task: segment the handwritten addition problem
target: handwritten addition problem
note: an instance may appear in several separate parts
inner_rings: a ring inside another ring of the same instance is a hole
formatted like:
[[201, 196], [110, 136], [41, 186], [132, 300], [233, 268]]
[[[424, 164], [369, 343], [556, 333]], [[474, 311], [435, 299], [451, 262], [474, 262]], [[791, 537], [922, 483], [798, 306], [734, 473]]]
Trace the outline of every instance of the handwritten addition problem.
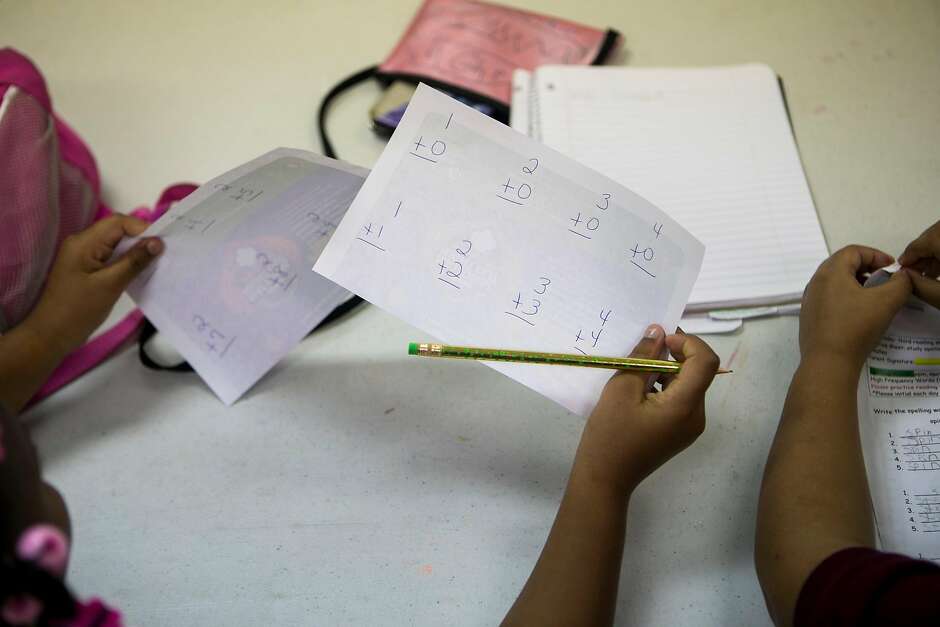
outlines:
[[316, 234], [321, 238], [331, 235], [335, 230], [338, 225], [335, 223], [329, 220], [321, 218], [320, 214], [316, 212], [308, 212], [307, 216], [316, 226]]
[[[613, 310], [601, 308], [599, 315], [600, 324], [597, 329], [590, 330], [590, 348], [596, 348], [603, 333], [606, 324], [610, 318]], [[588, 339], [582, 336], [583, 329], [579, 329], [575, 338], [575, 350], [587, 356], [587, 352], [580, 347], [579, 343]]]
[[297, 273], [291, 271], [291, 265], [288, 259], [281, 255], [276, 255], [257, 250], [252, 247], [245, 247], [238, 250], [236, 254], [236, 264], [241, 268], [251, 272], [246, 281], [243, 293], [250, 303], [256, 303], [266, 296], [274, 292], [287, 292], [297, 279]]
[[228, 338], [200, 315], [196, 314], [192, 319], [193, 327], [199, 337], [203, 349], [210, 353], [214, 353], [219, 359], [223, 358], [237, 338], [234, 336]]
[[[656, 275], [651, 272], [650, 267], [650, 263], [655, 259], [655, 251], [651, 243], [641, 250], [639, 241], [637, 242], [631, 251], [632, 255], [631, 264], [638, 268], [651, 277], [655, 278]], [[652, 230], [653, 234], [652, 240], [659, 239], [662, 233], [663, 224], [658, 223], [654, 223]]]
[[[526, 181], [531, 179], [517, 179], [514, 181], [512, 177], [508, 177], [505, 183], [501, 185], [501, 191], [497, 192], [496, 196], [504, 201], [521, 206], [525, 205], [532, 195], [532, 186]], [[535, 173], [539, 166], [539, 162], [538, 158], [530, 158], [527, 164], [520, 167], [521, 176], [529, 177]]]
[[[587, 212], [583, 216], [581, 211], [578, 211], [576, 216], [569, 219], [573, 226], [567, 230], [575, 235], [585, 239], [592, 239], [593, 232], [597, 231], [600, 226], [600, 218]], [[594, 204], [595, 208], [601, 211], [606, 211], [609, 207], [611, 196], [609, 193], [602, 193], [599, 201]]]
[[531, 326], [535, 326], [535, 318], [540, 313], [542, 304], [542, 298], [546, 293], [552, 281], [547, 277], [538, 277], [538, 285], [531, 289], [531, 294], [527, 290], [525, 298], [522, 291], [518, 292], [512, 302], [514, 306], [513, 310], [504, 312], [508, 315], [513, 317]]
[[[264, 189], [255, 189], [239, 186], [237, 190], [227, 196], [233, 200], [251, 202], [258, 198], [264, 193]], [[236, 186], [223, 183], [218, 183], [213, 186], [215, 189], [227, 192], [234, 190]]]
[[[356, 239], [361, 242], [385, 253], [386, 251], [382, 244], [382, 236], [385, 226], [384, 224], [370, 222], [362, 226], [360, 234]], [[391, 220], [396, 220], [399, 216], [402, 206], [402, 201], [399, 200], [391, 216]]]
[[455, 248], [454, 255], [448, 261], [448, 258], [443, 258], [438, 265], [439, 269], [437, 280], [456, 289], [461, 289], [459, 282], [464, 270], [464, 266], [472, 249], [472, 241], [468, 240], [462, 240], [461, 245]]
[[216, 223], [216, 219], [208, 219], [195, 217], [191, 217], [184, 215], [173, 215], [169, 217], [174, 223], [178, 223], [185, 229], [189, 231], [197, 231], [202, 234], [207, 233], [212, 226]]
[[[421, 84], [412, 99], [402, 121], [314, 267], [317, 272], [444, 342], [564, 352], [580, 351], [628, 352], [650, 321], [674, 327], [686, 302], [703, 257], [703, 246], [663, 212], [619, 184]], [[610, 374], [507, 364], [491, 366], [582, 415], [589, 412]], [[635, 267], [628, 249], [636, 243], [638, 256]]]

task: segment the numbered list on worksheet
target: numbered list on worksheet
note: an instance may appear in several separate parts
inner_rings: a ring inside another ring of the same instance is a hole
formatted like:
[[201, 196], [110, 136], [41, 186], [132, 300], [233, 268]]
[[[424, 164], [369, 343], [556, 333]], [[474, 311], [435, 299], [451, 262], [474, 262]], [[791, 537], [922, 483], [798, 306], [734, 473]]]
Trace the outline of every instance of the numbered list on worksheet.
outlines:
[[879, 535], [884, 549], [908, 554], [940, 563], [940, 422], [940, 367], [917, 362], [940, 358], [940, 311], [913, 298], [898, 314], [868, 360], [859, 389], [859, 404], [862, 438]]

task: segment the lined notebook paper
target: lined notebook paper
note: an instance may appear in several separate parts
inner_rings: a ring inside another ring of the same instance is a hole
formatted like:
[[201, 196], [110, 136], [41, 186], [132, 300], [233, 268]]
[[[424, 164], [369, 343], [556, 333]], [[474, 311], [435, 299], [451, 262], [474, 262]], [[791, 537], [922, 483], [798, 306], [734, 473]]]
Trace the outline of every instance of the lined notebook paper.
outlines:
[[780, 303], [798, 299], [810, 277], [828, 252], [799, 158], [776, 75], [765, 65], [754, 64], [730, 67], [690, 69], [615, 68], [544, 66], [531, 73], [518, 72], [514, 78], [512, 126], [605, 174], [662, 208], [707, 245], [703, 269], [691, 295], [688, 310]]

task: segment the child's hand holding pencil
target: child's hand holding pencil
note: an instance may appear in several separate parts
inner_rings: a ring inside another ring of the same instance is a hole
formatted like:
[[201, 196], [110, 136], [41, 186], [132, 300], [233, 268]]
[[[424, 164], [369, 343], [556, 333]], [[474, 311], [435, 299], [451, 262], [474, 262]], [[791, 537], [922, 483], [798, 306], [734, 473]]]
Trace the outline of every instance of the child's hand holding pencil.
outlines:
[[[573, 473], [588, 473], [593, 479], [602, 481], [612, 488], [628, 494], [647, 476], [694, 441], [705, 429], [705, 393], [718, 370], [719, 358], [703, 340], [680, 332], [667, 336], [661, 326], [651, 325], [630, 356], [651, 359], [661, 355], [665, 347], [682, 366], [677, 374], [654, 375], [620, 371], [610, 379], [587, 422], [577, 454]], [[649, 391], [649, 378], [656, 375], [662, 386], [662, 392]]]

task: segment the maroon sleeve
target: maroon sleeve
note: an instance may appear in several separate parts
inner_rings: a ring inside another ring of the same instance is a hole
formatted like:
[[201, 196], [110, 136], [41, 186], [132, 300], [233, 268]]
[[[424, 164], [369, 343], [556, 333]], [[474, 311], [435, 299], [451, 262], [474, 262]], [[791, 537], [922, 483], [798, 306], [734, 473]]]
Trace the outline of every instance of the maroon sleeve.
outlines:
[[930, 562], [866, 548], [849, 548], [834, 553], [817, 566], [804, 584], [797, 601], [794, 618], [794, 627], [890, 626], [897, 627], [940, 625], [940, 567]]

